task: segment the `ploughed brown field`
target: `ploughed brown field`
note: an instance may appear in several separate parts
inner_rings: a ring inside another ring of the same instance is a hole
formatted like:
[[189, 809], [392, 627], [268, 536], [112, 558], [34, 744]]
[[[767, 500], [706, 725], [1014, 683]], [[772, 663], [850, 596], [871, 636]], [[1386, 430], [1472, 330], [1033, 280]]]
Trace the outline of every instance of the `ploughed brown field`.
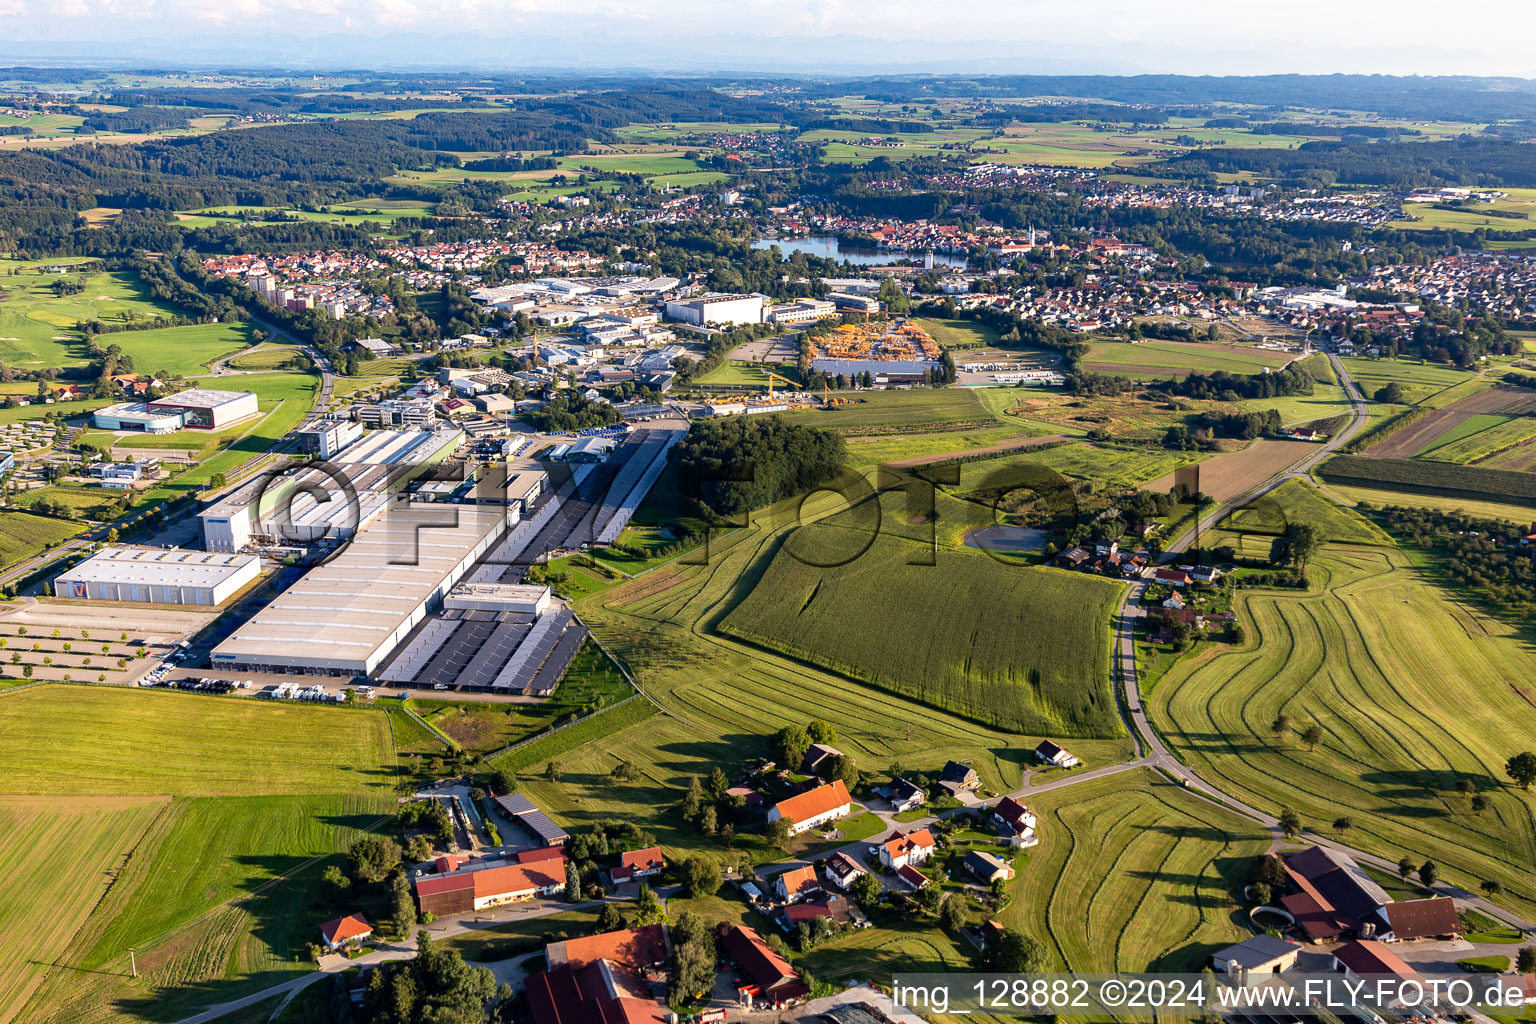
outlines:
[[[1241, 451], [1216, 455], [1200, 463], [1200, 485], [1203, 492], [1219, 502], [1230, 500], [1263, 483], [1319, 449], [1319, 444], [1310, 442], [1261, 439]], [[1167, 492], [1174, 486], [1174, 475], [1170, 473], [1147, 483], [1143, 489], [1155, 492]]]

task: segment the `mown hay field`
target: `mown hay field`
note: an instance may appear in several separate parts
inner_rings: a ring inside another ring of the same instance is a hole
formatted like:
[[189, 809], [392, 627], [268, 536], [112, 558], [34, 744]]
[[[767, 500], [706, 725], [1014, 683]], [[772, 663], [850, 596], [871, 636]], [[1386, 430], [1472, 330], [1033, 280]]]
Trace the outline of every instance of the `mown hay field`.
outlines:
[[[312, 938], [320, 873], [362, 832], [374, 826], [393, 804], [396, 763], [386, 716], [380, 711], [275, 706], [253, 701], [105, 687], [43, 686], [0, 697], [0, 828], [0, 862], [13, 880], [41, 867], [18, 913], [0, 914], [0, 942], [30, 951], [0, 972], [0, 1021], [81, 1022], [179, 1019], [201, 1007], [293, 976], [307, 968], [300, 953]], [[139, 979], [131, 978], [122, 959], [128, 946], [138, 948]]]
[[1390, 545], [1394, 542], [1386, 533], [1359, 513], [1330, 501], [1307, 480], [1294, 479], [1286, 481], [1269, 494], [1231, 513], [1221, 524], [1224, 529], [1275, 536], [1284, 533], [1291, 524], [1311, 525], [1325, 541], [1373, 545]]
[[921, 701], [1014, 731], [1081, 736], [1113, 736], [1122, 728], [1108, 682], [1109, 615], [1121, 588], [1107, 581], [1040, 568], [1006, 565], [980, 553], [926, 549], [921, 544], [882, 532], [872, 541], [863, 526], [840, 517], [799, 530], [776, 554], [751, 591], [719, 625], [723, 632]]
[[1048, 942], [1059, 966], [1080, 972], [1194, 971], [1207, 964], [1210, 952], [1249, 936], [1236, 900], [1251, 859], [1268, 849], [1270, 837], [1264, 830], [1195, 796], [1152, 771], [1137, 770], [1034, 796], [1028, 801], [1039, 816], [1040, 845], [1030, 851], [1011, 887], [1014, 899], [1002, 913], [1002, 922]]
[[381, 713], [271, 704], [162, 691], [45, 686], [0, 699], [0, 734], [8, 737], [0, 754], [0, 793], [67, 795], [126, 795], [141, 794], [208, 795], [343, 792], [372, 787], [389, 789], [393, 778], [375, 769], [394, 760], [386, 719]]
[[[1311, 442], [1259, 439], [1240, 451], [1214, 455], [1200, 463], [1200, 490], [1217, 501], [1222, 502], [1238, 497], [1269, 480], [1318, 450], [1319, 446]], [[1146, 490], [1167, 493], [1175, 483], [1173, 473], [1168, 474], [1145, 483]]]
[[[1309, 568], [1316, 589], [1308, 593], [1248, 592], [1238, 598], [1236, 611], [1250, 631], [1245, 645], [1181, 661], [1166, 674], [1146, 702], [1161, 734], [1176, 755], [1219, 789], [1264, 809], [1296, 808], [1308, 828], [1327, 830], [1340, 815], [1353, 818], [1348, 842], [1394, 861], [1403, 855], [1436, 861], [1446, 877], [1472, 890], [1488, 878], [1503, 883], [1503, 900], [1528, 916], [1536, 906], [1536, 889], [1530, 870], [1536, 855], [1536, 826], [1530, 794], [1509, 785], [1502, 770], [1507, 757], [1528, 747], [1536, 722], [1536, 655], [1520, 630], [1471, 609], [1422, 576], [1396, 548], [1332, 548]], [[1482, 814], [1471, 811], [1471, 795], [1455, 788], [1464, 779], [1490, 801]], [[1322, 743], [1312, 750], [1296, 734], [1315, 722], [1323, 731]], [[1270, 726], [1282, 712], [1294, 723], [1294, 732], [1276, 736]]]
[[167, 797], [82, 798], [62, 803], [43, 797], [0, 797], [0, 867], [6, 874], [6, 890], [3, 934], [10, 954], [0, 966], [0, 1021], [12, 1020], [45, 974], [41, 965], [64, 948], [105, 891], [115, 870], [122, 864], [150, 823], [170, 805]]

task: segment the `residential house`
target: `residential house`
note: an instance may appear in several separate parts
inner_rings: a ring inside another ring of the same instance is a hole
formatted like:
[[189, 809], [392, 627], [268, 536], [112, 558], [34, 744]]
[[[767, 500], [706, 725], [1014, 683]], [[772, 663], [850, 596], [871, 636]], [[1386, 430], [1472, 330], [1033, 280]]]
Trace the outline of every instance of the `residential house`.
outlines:
[[361, 913], [356, 913], [322, 924], [320, 929], [323, 944], [327, 950], [337, 950], [347, 945], [360, 942], [371, 936], [373, 930], [371, 925]]
[[1026, 806], [1011, 797], [1005, 797], [993, 808], [992, 819], [1016, 845], [1034, 845], [1037, 816]]
[[897, 869], [896, 874], [899, 880], [914, 891], [921, 888], [929, 882], [928, 878], [915, 868], [909, 865]]
[[818, 898], [784, 908], [783, 913], [784, 920], [792, 929], [802, 922], [811, 922], [818, 918], [825, 917], [842, 924], [850, 924], [852, 920], [847, 899], [840, 896], [825, 895]]
[[978, 788], [980, 781], [977, 772], [968, 765], [951, 760], [946, 762], [939, 778], [939, 785], [957, 797], [962, 791], [973, 791]]
[[419, 876], [413, 881], [420, 910], [439, 916], [471, 911], [563, 892], [566, 883], [565, 856], [560, 857], [524, 864], [506, 861], [469, 864], [457, 871]]
[[1194, 581], [1207, 584], [1214, 584], [1222, 574], [1222, 570], [1213, 566], [1197, 566], [1190, 570], [1190, 575]]
[[867, 873], [857, 860], [842, 852], [837, 852], [830, 857], [824, 866], [824, 870], [828, 879], [839, 888], [847, 891], [852, 883], [859, 875]]
[[660, 874], [666, 866], [660, 846], [654, 846], [643, 849], [623, 852], [620, 857], [620, 863], [609, 872], [615, 884], [619, 884]]
[[1068, 751], [1051, 741], [1045, 739], [1037, 747], [1035, 751], [1036, 759], [1057, 767], [1071, 768], [1080, 764], [1079, 759]]
[[898, 831], [893, 833], [879, 848], [880, 863], [895, 871], [907, 865], [920, 865], [930, 859], [936, 848], [935, 840], [928, 829], [924, 828], [904, 834]]
[[546, 960], [550, 967], [568, 965], [578, 968], [603, 960], [635, 969], [650, 969], [665, 965], [671, 952], [670, 937], [667, 924], [659, 923], [633, 928], [625, 929], [551, 943], [546, 946]]
[[1246, 984], [1251, 975], [1278, 973], [1295, 968], [1301, 946], [1266, 934], [1258, 934], [1242, 942], [1225, 948], [1211, 955], [1213, 968], [1230, 976], [1239, 984]]
[[718, 936], [718, 947], [723, 956], [737, 967], [742, 977], [738, 984], [738, 999], [750, 1008], [756, 1003], [766, 1007], [779, 1007], [806, 996], [810, 990], [785, 960], [766, 945], [755, 930], [743, 926], [731, 925]]
[[1176, 587], [1188, 586], [1192, 581], [1189, 574], [1181, 570], [1164, 568], [1157, 568], [1153, 574], [1153, 579], [1157, 582]]
[[927, 798], [925, 791], [920, 787], [905, 779], [895, 778], [886, 788], [889, 801], [898, 813], [914, 809], [926, 802]]
[[1162, 608], [1176, 611], [1185, 609], [1185, 603], [1177, 592], [1173, 592], [1161, 604]]
[[778, 802], [767, 814], [768, 822], [783, 819], [790, 822], [790, 834], [794, 835], [832, 822], [846, 816], [851, 812], [852, 802], [843, 781], [837, 780], [831, 784], [819, 787]]
[[793, 903], [822, 890], [814, 866], [806, 865], [786, 871], [775, 877], [773, 884], [774, 893], [784, 902]]
[[967, 853], [963, 861], [965, 868], [982, 882], [989, 885], [998, 880], [1008, 881], [1014, 879], [1015, 871], [1013, 867], [993, 854], [982, 851], [972, 850]]

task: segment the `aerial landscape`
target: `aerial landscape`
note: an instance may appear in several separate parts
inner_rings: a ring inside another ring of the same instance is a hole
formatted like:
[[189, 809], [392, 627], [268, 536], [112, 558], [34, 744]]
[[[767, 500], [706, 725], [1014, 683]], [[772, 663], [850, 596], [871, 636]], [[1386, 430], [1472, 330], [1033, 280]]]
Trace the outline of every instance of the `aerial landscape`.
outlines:
[[[1096, 6], [1039, 20], [975, 0], [943, 13], [859, 3], [727, 11], [710, 5], [489, 9], [337, 4], [334, 25], [299, 5], [0, 3], [13, 41], [0, 43], [0, 902], [0, 1024], [914, 1024], [965, 1017], [1369, 1024], [1536, 1021], [1536, 78], [1526, 76], [1530, 12], [1495, 2], [1483, 34], [1448, 25], [1438, 50], [1398, 25], [1300, 53], [1294, 31], [1199, 3], [1167, 15]], [[1390, 997], [1247, 1005], [1230, 992], [1180, 1012], [1166, 1002], [985, 1002], [982, 980], [1110, 977], [1280, 986], [1308, 977], [1389, 980]], [[1465, 1004], [1416, 1004], [1403, 988], [1437, 976], [1477, 990]], [[1339, 31], [1417, 12], [1345, 0]]]

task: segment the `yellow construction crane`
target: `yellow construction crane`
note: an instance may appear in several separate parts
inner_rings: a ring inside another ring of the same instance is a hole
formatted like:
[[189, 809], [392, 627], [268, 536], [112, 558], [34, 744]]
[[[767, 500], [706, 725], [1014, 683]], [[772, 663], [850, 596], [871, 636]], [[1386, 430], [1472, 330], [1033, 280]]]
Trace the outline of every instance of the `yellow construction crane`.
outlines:
[[794, 381], [769, 371], [764, 371], [768, 379], [768, 396], [770, 400], [773, 398], [773, 382], [777, 380], [797, 388], [801, 386], [798, 381]]

